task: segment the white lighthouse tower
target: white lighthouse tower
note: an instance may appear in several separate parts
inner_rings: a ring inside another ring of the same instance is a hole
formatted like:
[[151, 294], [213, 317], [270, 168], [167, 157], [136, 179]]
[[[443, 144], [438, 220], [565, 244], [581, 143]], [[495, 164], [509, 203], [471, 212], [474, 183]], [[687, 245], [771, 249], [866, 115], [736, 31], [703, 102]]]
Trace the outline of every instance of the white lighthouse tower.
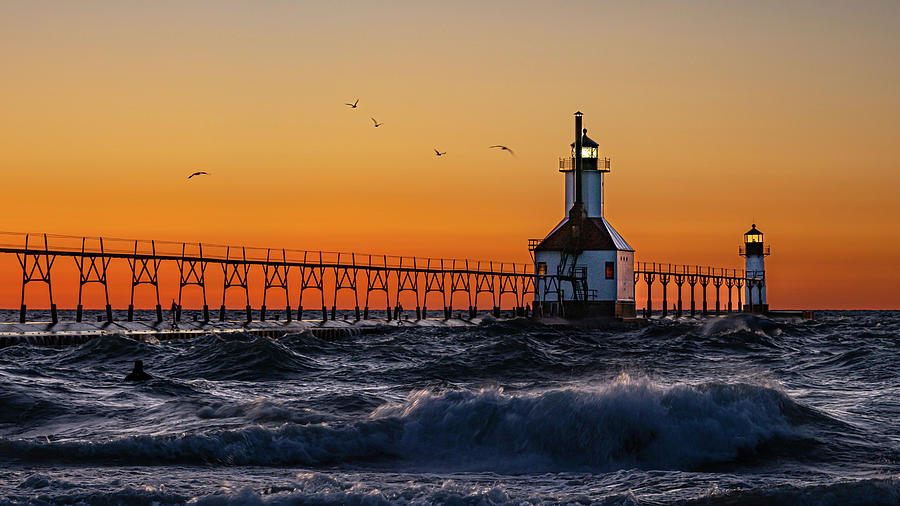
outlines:
[[565, 176], [565, 213], [561, 222], [542, 240], [532, 240], [530, 246], [534, 254], [536, 280], [534, 309], [545, 315], [552, 314], [573, 318], [596, 317], [617, 317], [635, 317], [634, 279], [634, 250], [604, 217], [603, 191], [605, 174], [610, 171], [610, 160], [599, 156], [599, 145], [587, 136], [587, 130], [582, 128], [582, 112], [575, 114], [575, 141], [571, 145], [571, 155], [560, 159], [559, 169]]
[[766, 296], [766, 283], [764, 259], [770, 254], [770, 249], [764, 242], [763, 233], [757, 229], [754, 223], [751, 229], [744, 234], [744, 243], [739, 253], [745, 257], [745, 273], [746, 277], [745, 294], [746, 303], [743, 310], [749, 312], [768, 312], [768, 306]]

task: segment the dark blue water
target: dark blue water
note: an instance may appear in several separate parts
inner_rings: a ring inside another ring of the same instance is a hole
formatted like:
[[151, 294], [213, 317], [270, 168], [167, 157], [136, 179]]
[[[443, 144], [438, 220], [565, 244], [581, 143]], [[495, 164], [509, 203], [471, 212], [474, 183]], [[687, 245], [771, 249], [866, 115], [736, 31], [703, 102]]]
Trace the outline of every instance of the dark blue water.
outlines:
[[[177, 503], [220, 504], [494, 504], [519, 503], [691, 504], [900, 504], [900, 312], [820, 312], [814, 322], [779, 322], [747, 315], [700, 320], [662, 321], [628, 331], [558, 329], [524, 321], [497, 322], [473, 328], [407, 328], [330, 341], [299, 334], [279, 339], [207, 336], [185, 341], [142, 343], [123, 337], [104, 337], [76, 347], [14, 346], [0, 351], [0, 503], [67, 504]], [[120, 381], [139, 357], [156, 379], [135, 385]]]

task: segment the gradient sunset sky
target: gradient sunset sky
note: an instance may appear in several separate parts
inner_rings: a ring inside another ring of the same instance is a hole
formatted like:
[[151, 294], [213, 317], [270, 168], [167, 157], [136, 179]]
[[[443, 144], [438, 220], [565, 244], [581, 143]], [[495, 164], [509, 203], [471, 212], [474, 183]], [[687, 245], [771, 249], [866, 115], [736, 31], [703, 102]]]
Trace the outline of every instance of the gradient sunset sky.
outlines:
[[[589, 133], [613, 163], [607, 182], [606, 216], [637, 251], [636, 260], [742, 267], [737, 251], [744, 232], [756, 222], [773, 249], [767, 260], [770, 304], [780, 308], [899, 308], [900, 300], [900, 2], [324, 2], [262, 1], [48, 2], [0, 1], [0, 172], [3, 178], [0, 230], [214, 242], [261, 246], [527, 261], [527, 239], [543, 237], [563, 216], [563, 178], [556, 165], [572, 140], [572, 112], [582, 110]], [[13, 256], [0, 257], [0, 307], [17, 307], [21, 274]], [[512, 147], [517, 157], [486, 148], [494, 143]], [[185, 179], [193, 170], [209, 170], [211, 177]], [[60, 292], [59, 305], [72, 307], [71, 294]], [[344, 107], [359, 97], [359, 109]], [[385, 124], [373, 129], [370, 116]]]

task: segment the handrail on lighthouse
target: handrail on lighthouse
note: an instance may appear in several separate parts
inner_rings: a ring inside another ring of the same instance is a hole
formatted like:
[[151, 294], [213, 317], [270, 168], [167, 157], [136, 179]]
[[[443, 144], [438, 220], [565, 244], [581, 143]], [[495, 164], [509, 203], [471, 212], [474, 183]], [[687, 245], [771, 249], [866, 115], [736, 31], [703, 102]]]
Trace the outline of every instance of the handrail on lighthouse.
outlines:
[[[559, 157], [559, 172], [569, 172], [575, 170], [575, 163], [573, 157]], [[597, 169], [603, 172], [609, 172], [611, 167], [611, 161], [609, 157], [597, 158]]]

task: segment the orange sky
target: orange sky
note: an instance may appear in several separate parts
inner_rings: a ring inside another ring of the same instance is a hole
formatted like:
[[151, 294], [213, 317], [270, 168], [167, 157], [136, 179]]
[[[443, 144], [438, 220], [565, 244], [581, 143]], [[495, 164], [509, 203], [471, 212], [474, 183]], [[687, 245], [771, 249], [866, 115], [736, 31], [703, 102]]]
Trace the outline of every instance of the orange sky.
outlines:
[[[0, 173], [3, 177], [2, 230], [98, 235], [419, 255], [527, 260], [527, 239], [543, 236], [562, 216], [562, 177], [556, 170], [557, 158], [567, 152], [575, 109], [585, 112], [585, 125], [614, 165], [607, 186], [607, 217], [636, 249], [638, 260], [742, 267], [737, 251], [743, 233], [754, 220], [773, 247], [768, 266], [770, 304], [787, 308], [900, 308], [900, 174], [900, 35], [900, 6], [894, 2], [677, 2], [491, 2], [376, 2], [309, 5], [303, 2], [28, 2], [0, 3]], [[20, 274], [14, 258], [0, 258], [0, 307], [17, 306]], [[64, 290], [69, 265], [58, 274], [60, 306], [74, 306], [73, 294]], [[517, 158], [486, 148], [499, 143], [516, 149]], [[212, 177], [185, 181], [195, 168], [211, 171]], [[357, 111], [341, 105], [359, 97]], [[444, 158], [433, 157], [433, 147], [449, 152]], [[372, 115], [385, 125], [372, 128]]]

